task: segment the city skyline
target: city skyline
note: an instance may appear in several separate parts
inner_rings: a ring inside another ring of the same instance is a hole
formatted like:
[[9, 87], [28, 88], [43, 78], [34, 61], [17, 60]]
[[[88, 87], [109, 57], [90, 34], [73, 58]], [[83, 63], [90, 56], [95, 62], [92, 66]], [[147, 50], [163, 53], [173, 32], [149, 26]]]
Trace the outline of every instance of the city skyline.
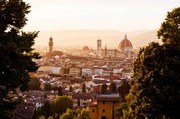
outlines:
[[178, 0], [168, 1], [170, 0], [163, 0], [165, 1], [160, 0], [153, 2], [154, 1], [142, 0], [135, 1], [131, 0], [93, 0], [89, 1], [79, 0], [74, 1], [70, 0], [40, 0], [36, 1], [32, 0], [24, 0], [31, 5], [31, 12], [27, 15], [28, 20], [27, 24], [24, 29], [26, 31], [49, 31], [64, 30], [87, 29], [96, 29], [94, 30], [103, 29], [111, 29], [118, 30], [124, 32], [134, 31], [139, 30], [150, 30], [159, 29], [161, 22], [165, 19], [167, 12], [172, 10], [173, 8], [178, 7], [179, 3]]

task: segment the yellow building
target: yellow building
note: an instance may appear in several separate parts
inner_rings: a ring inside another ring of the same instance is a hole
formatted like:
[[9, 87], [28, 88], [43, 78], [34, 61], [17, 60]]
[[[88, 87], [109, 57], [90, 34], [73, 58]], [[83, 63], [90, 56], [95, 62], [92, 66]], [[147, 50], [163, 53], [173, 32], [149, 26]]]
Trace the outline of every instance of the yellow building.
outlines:
[[91, 119], [114, 119], [114, 113], [115, 109], [119, 106], [120, 101], [122, 100], [119, 95], [120, 94], [101, 94], [97, 95], [97, 96], [95, 100], [91, 100], [89, 104], [89, 109], [91, 117]]

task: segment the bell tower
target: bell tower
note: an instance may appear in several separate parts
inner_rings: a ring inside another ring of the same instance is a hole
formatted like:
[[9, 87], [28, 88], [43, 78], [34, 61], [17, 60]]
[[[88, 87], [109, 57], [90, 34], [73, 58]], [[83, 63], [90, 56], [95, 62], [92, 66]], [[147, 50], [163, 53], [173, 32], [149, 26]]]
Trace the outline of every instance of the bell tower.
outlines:
[[108, 51], [107, 50], [107, 46], [105, 46], [105, 57], [107, 57]]
[[49, 39], [49, 53], [52, 53], [53, 51], [53, 38], [51, 36]]
[[97, 42], [97, 50], [100, 51], [101, 49], [101, 44], [102, 40], [100, 39], [98, 39]]
[[99, 39], [97, 41], [97, 52], [98, 56], [101, 56], [102, 44], [101, 45], [102, 41], [103, 40]]

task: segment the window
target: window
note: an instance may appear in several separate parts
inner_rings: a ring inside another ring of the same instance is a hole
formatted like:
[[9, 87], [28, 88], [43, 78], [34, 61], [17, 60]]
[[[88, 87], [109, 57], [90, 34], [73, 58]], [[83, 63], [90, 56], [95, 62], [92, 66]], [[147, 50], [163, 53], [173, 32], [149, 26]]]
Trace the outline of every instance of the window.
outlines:
[[105, 104], [105, 101], [103, 101], [103, 104]]
[[106, 119], [106, 116], [102, 116], [101, 119]]
[[95, 113], [95, 110], [93, 108], [92, 112]]
[[105, 111], [105, 109], [103, 109], [103, 114]]

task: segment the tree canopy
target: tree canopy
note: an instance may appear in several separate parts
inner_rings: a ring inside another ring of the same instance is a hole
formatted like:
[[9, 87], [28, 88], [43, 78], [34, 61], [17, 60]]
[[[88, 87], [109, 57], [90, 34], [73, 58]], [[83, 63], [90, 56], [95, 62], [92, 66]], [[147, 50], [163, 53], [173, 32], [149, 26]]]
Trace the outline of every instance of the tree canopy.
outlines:
[[32, 90], [40, 90], [40, 84], [41, 84], [38, 78], [34, 77], [32, 77], [28, 83], [29, 89]]
[[124, 101], [125, 97], [129, 92], [130, 86], [128, 82], [127, 83], [126, 79], [120, 81], [122, 81], [121, 87], [120, 85], [118, 88], [118, 92], [122, 97]]
[[52, 89], [52, 85], [49, 83], [45, 83], [44, 86], [44, 90], [47, 91], [51, 91]]
[[34, 45], [34, 40], [37, 36], [39, 32], [29, 32], [27, 33], [22, 31], [22, 29], [26, 24], [27, 19], [26, 15], [30, 12], [29, 7], [30, 9], [30, 5], [25, 3], [21, 0], [1, 0], [0, 3], [0, 63], [0, 96], [0, 107], [4, 107], [5, 108], [0, 108], [0, 112], [1, 118], [8, 118], [9, 116], [9, 109], [13, 106], [13, 102], [11, 98], [7, 95], [10, 92], [15, 91], [18, 87], [22, 90], [26, 90], [28, 86], [28, 82], [30, 78], [29, 73], [30, 72], [35, 72], [38, 68], [37, 64], [31, 60], [34, 59], [40, 58], [38, 54], [32, 51], [35, 50], [31, 47]]
[[78, 113], [77, 119], [91, 119], [90, 112], [84, 109], [83, 108], [79, 114]]
[[73, 89], [71, 85], [69, 88], [69, 92], [73, 92]]
[[61, 119], [76, 119], [77, 113], [76, 111], [69, 109], [67, 109], [65, 113], [64, 112], [60, 118]]
[[180, 8], [175, 8], [172, 12], [168, 12], [168, 14], [165, 20], [161, 25], [161, 27], [158, 32], [158, 36], [162, 39], [163, 43], [162, 45], [155, 43], [151, 43], [147, 46], [141, 49], [134, 64], [134, 70], [133, 79], [132, 79], [130, 92], [126, 98], [128, 106], [123, 112], [123, 118], [158, 118], [156, 119], [165, 118], [171, 118], [173, 119], [180, 118], [179, 111], [178, 109], [180, 104], [179, 99], [180, 101]]
[[64, 113], [64, 111], [65, 113], [68, 108], [71, 109], [73, 105], [73, 103], [72, 99], [66, 96], [58, 96], [57, 98], [52, 101], [52, 108], [54, 113], [58, 114], [58, 116]]
[[90, 112], [84, 109], [80, 110], [75, 110], [67, 109], [65, 113], [64, 112], [60, 118], [61, 119], [91, 119], [90, 116]]
[[107, 85], [106, 84], [102, 84], [101, 87], [101, 92], [102, 94], [106, 94], [107, 92]]
[[51, 117], [52, 115], [52, 107], [49, 101], [45, 101], [43, 106], [41, 107], [42, 115], [46, 116], [45, 117], [45, 119], [48, 119], [50, 115]]
[[84, 83], [82, 86], [82, 93], [86, 93], [86, 85]]
[[58, 87], [58, 96], [63, 96], [62, 87], [60, 87], [62, 86]]
[[109, 88], [110, 93], [116, 93], [117, 92], [116, 88], [116, 84], [112, 82], [111, 81]]

